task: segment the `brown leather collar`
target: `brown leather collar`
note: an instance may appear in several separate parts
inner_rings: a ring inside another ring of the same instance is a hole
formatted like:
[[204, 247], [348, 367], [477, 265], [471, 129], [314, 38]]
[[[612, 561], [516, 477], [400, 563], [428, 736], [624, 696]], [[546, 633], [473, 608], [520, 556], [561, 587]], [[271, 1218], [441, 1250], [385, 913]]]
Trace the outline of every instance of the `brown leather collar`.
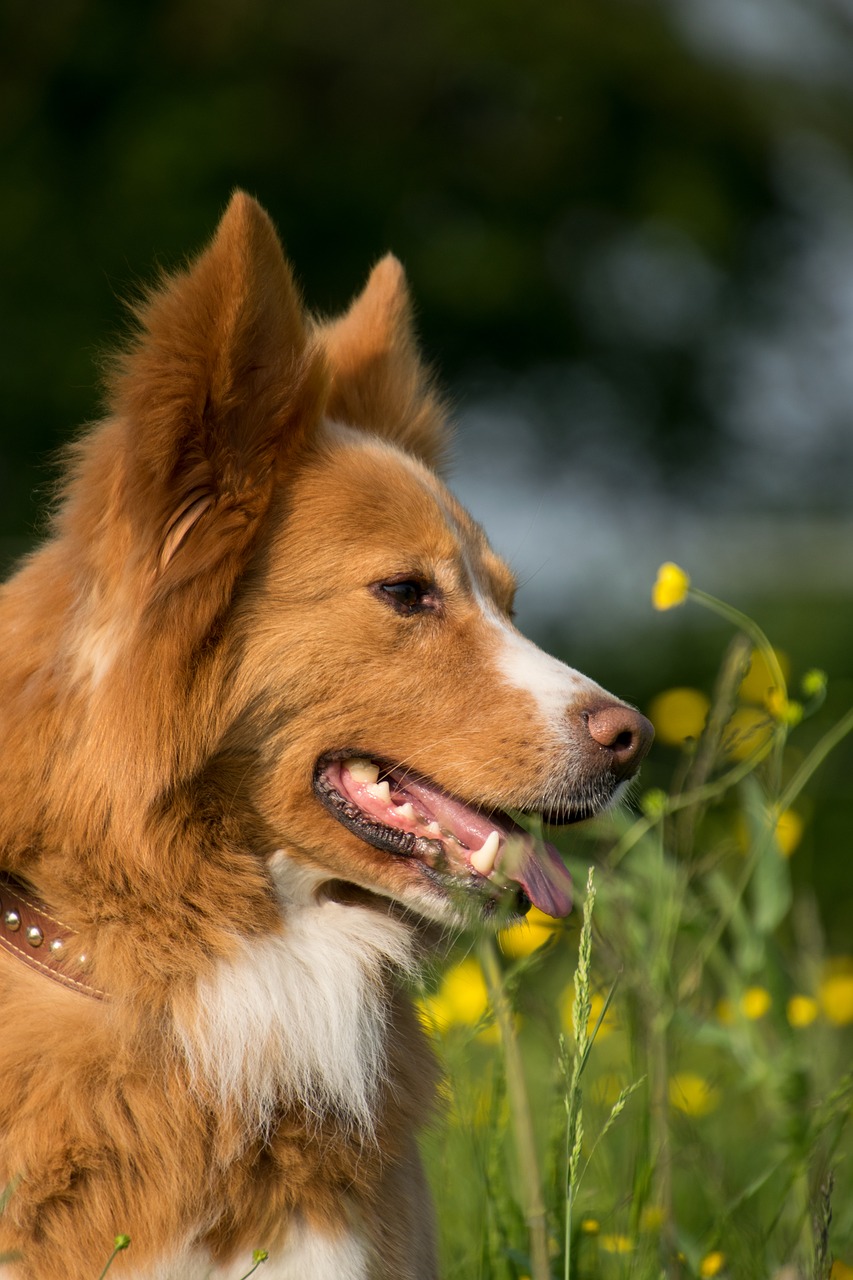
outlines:
[[106, 999], [105, 993], [85, 982], [86, 956], [80, 954], [76, 933], [50, 914], [45, 907], [23, 883], [4, 873], [0, 873], [0, 947], [35, 970], [73, 990], [100, 999]]

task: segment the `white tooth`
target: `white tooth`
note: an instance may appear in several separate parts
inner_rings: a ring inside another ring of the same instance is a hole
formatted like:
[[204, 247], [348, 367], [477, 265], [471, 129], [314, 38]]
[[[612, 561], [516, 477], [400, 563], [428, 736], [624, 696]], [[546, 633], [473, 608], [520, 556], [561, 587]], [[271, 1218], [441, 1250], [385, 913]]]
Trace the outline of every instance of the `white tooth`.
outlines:
[[437, 822], [433, 820], [425, 827], [424, 834], [431, 838], [441, 838], [442, 834], [442, 830]]
[[416, 817], [416, 813], [414, 807], [411, 803], [407, 802], [396, 808], [396, 815], [405, 820], [410, 821], [415, 821]]
[[390, 784], [386, 781], [382, 781], [384, 782], [367, 785], [366, 789], [370, 795], [386, 804], [390, 804]]
[[345, 765], [350, 775], [357, 783], [373, 784], [377, 782], [379, 775], [379, 768], [369, 760], [361, 758], [353, 758], [345, 761]]
[[500, 846], [500, 836], [498, 832], [493, 830], [487, 838], [482, 847], [478, 850], [471, 852], [469, 860], [472, 866], [483, 876], [488, 878], [492, 873]]

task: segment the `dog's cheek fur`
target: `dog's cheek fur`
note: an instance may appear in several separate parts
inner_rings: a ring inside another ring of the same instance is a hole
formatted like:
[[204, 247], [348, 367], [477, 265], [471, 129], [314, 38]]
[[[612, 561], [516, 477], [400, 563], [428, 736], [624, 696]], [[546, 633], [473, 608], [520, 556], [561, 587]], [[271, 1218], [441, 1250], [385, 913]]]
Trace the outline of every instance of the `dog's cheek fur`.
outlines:
[[[273, 510], [272, 534], [245, 581], [235, 612], [242, 652], [231, 694], [244, 708], [243, 740], [267, 745], [248, 786], [272, 833], [286, 833], [293, 856], [310, 858], [327, 872], [436, 913], [449, 909], [419, 860], [375, 850], [318, 807], [311, 780], [317, 760], [330, 751], [345, 749], [404, 763], [458, 795], [474, 796], [486, 807], [538, 808], [545, 780], [582, 774], [581, 750], [573, 750], [570, 710], [573, 700], [579, 709], [602, 690], [519, 637], [492, 596], [501, 594], [501, 566], [479, 538], [477, 528], [429, 474], [389, 446], [359, 440], [354, 433], [329, 432], [325, 444], [291, 482], [278, 521]], [[400, 573], [440, 577], [440, 608], [407, 618], [396, 614], [373, 587]], [[490, 591], [488, 600], [478, 595], [478, 582]]]

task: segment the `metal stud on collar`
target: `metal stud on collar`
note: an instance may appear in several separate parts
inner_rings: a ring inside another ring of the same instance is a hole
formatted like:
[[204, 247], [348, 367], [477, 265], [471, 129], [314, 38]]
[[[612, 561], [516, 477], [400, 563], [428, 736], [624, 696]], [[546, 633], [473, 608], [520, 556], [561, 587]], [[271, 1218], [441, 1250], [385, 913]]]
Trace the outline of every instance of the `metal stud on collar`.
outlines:
[[75, 991], [100, 1000], [108, 999], [108, 994], [88, 983], [89, 957], [80, 949], [80, 940], [74, 931], [53, 915], [25, 881], [21, 881], [7, 872], [0, 871], [0, 950], [12, 955], [34, 970]]

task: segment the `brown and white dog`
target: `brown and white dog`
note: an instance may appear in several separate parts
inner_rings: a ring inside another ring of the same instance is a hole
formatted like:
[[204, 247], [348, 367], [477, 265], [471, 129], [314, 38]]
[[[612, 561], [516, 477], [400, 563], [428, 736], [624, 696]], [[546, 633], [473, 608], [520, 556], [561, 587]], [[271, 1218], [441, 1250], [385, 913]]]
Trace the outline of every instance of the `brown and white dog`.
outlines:
[[324, 324], [305, 316], [271, 222], [250, 197], [235, 194], [211, 245], [186, 272], [166, 280], [141, 308], [139, 335], [111, 373], [109, 418], [76, 443], [51, 536], [4, 588], [0, 600], [0, 1186], [13, 1185], [0, 1225], [1, 1275], [36, 1280], [92, 1280], [121, 1232], [133, 1238], [113, 1273], [162, 1280], [240, 1277], [258, 1246], [270, 1251], [264, 1280], [425, 1280], [436, 1275], [431, 1215], [414, 1136], [430, 1111], [436, 1075], [430, 1052], [398, 978], [415, 964], [420, 924], [523, 915], [531, 901], [554, 916], [570, 910], [568, 875], [554, 850], [527, 837], [503, 811], [536, 812], [563, 824], [598, 812], [636, 770], [652, 733], [643, 717], [524, 639], [512, 625], [513, 575], [434, 473], [446, 439], [445, 414], [414, 349], [404, 275], [393, 257], [380, 262], [346, 315]]

